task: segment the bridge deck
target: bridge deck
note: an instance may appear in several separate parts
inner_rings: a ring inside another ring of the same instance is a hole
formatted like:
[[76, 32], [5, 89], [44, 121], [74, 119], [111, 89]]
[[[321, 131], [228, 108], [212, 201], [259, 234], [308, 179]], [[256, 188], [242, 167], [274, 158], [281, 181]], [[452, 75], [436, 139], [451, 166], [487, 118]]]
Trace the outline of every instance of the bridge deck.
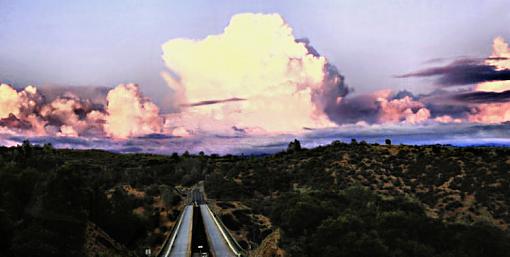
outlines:
[[221, 232], [219, 227], [215, 223], [211, 214], [206, 204], [200, 204], [200, 208], [205, 228], [209, 239], [210, 249], [215, 257], [237, 257], [230, 249]]
[[184, 257], [189, 256], [191, 245], [192, 218], [193, 210], [193, 205], [189, 205], [185, 207], [183, 215], [182, 222], [177, 233], [175, 240], [171, 249], [167, 249], [167, 252], [162, 256], [167, 257]]

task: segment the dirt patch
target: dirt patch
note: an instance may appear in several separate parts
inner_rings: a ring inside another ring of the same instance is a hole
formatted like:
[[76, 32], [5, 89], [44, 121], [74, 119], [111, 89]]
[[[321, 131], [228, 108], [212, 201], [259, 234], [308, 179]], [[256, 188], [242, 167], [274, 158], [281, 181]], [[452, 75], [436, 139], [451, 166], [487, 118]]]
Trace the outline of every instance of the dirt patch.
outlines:
[[129, 256], [135, 256], [134, 254], [113, 239], [105, 232], [101, 228], [97, 226], [93, 223], [89, 222], [86, 227], [85, 233], [85, 237], [84, 252], [87, 257], [106, 256], [116, 257]]
[[250, 252], [249, 256], [252, 257], [281, 257], [285, 256], [285, 251], [279, 247], [278, 246], [281, 237], [280, 234], [280, 230], [276, 230], [270, 234], [261, 242], [260, 246], [255, 249], [254, 251]]
[[262, 240], [272, 233], [272, 226], [269, 218], [259, 214], [254, 214], [250, 208], [237, 201], [231, 201], [227, 202], [210, 200], [210, 208], [218, 215], [225, 226], [243, 249], [250, 251], [257, 248], [261, 244]]

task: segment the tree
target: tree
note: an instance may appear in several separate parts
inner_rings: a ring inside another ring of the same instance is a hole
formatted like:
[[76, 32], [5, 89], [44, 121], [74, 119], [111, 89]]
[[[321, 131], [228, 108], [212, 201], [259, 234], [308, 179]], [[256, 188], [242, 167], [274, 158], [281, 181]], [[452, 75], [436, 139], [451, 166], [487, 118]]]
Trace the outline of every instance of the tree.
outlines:
[[162, 199], [166, 207], [170, 208], [178, 204], [179, 201], [181, 201], [181, 197], [173, 190], [175, 189], [168, 187], [170, 186], [162, 185], [164, 186], [160, 186], [161, 196]]
[[32, 154], [33, 147], [30, 142], [29, 140], [24, 140], [20, 148], [21, 154], [22, 159], [26, 161], [26, 159], [30, 158]]
[[301, 150], [301, 146], [299, 141], [296, 139], [293, 140], [295, 141], [291, 141], [288, 146], [287, 151], [290, 152], [296, 152]]
[[391, 145], [392, 143], [390, 139], [385, 139], [385, 144], [387, 145]]
[[2, 209], [0, 209], [0, 255], [5, 254], [3, 251], [4, 249], [8, 249], [10, 246], [13, 230], [14, 228], [14, 223], [11, 219], [6, 211]]

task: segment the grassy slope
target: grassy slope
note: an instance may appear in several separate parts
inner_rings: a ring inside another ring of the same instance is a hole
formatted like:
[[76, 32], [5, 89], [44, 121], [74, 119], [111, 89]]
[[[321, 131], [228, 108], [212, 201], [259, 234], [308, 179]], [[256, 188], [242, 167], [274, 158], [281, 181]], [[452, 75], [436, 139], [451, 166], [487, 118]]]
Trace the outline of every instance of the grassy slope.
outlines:
[[[238, 200], [251, 207], [253, 211], [271, 217], [276, 202], [289, 192], [299, 192], [303, 194], [311, 192], [339, 192], [353, 186], [362, 186], [377, 194], [384, 199], [403, 198], [418, 204], [429, 218], [447, 223], [463, 224], [488, 223], [506, 231], [510, 222], [510, 148], [460, 148], [445, 146], [398, 146], [355, 144], [345, 144], [336, 142], [330, 145], [308, 150], [304, 149], [260, 158], [236, 158], [217, 160], [205, 184], [210, 196], [226, 200]], [[261, 243], [256, 237], [248, 238], [255, 244]]]

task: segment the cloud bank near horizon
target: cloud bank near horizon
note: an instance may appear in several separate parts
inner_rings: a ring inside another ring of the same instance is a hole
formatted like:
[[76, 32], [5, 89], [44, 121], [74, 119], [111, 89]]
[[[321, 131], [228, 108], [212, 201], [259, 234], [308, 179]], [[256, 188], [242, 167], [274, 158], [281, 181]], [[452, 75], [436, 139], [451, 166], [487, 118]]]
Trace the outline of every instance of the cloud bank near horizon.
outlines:
[[[315, 49], [308, 39], [295, 38], [290, 25], [278, 14], [260, 14], [246, 13], [235, 15], [222, 33], [199, 39], [172, 39], [162, 45], [162, 58], [168, 70], [161, 73], [175, 93], [171, 103], [176, 112], [162, 115], [158, 106], [142, 94], [136, 84], [122, 84], [111, 89], [85, 90], [27, 87], [18, 90], [7, 84], [0, 84], [0, 144], [12, 145], [24, 138], [31, 138], [36, 141], [47, 140], [63, 147], [100, 148], [124, 152], [144, 151], [162, 153], [170, 151], [200, 149], [212, 152], [216, 149], [237, 152], [251, 146], [264, 145], [267, 139], [286, 139], [297, 135], [304, 138], [313, 138], [317, 135], [332, 135], [329, 131], [341, 132], [350, 129], [356, 130], [348, 136], [353, 137], [364, 131], [378, 131], [381, 138], [386, 129], [393, 128], [387, 136], [400, 137], [402, 143], [437, 142], [431, 135], [422, 141], [405, 131], [442, 130], [446, 125], [450, 129], [469, 129], [469, 135], [480, 138], [474, 131], [479, 128], [478, 133], [490, 133], [481, 138], [506, 139], [508, 135], [487, 128], [510, 122], [510, 48], [503, 38], [494, 38], [492, 54], [486, 58], [461, 58], [443, 66], [431, 67], [397, 76], [403, 78], [435, 77], [438, 89], [429, 94], [415, 95], [407, 91], [382, 90], [366, 94], [355, 94], [355, 87], [346, 85], [344, 77], [339, 70]], [[449, 131], [450, 137], [443, 142], [457, 142], [457, 131]], [[225, 147], [220, 145], [233, 143], [237, 147]]]

